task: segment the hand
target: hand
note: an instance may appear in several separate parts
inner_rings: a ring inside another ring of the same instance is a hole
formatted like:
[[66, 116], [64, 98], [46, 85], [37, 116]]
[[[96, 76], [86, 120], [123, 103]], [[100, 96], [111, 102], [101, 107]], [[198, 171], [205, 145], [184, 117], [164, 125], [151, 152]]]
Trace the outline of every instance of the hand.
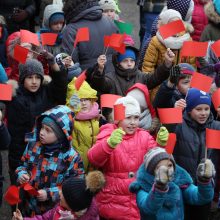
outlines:
[[215, 72], [218, 73], [220, 70], [220, 62], [219, 62], [215, 64], [214, 67]]
[[46, 191], [41, 189], [42, 190], [38, 190], [37, 200], [42, 202], [47, 200], [47, 192]]
[[19, 9], [18, 12], [13, 15], [13, 19], [16, 20], [14, 21], [18, 23], [24, 21], [26, 18], [27, 20], [28, 14], [25, 10]]
[[183, 99], [179, 99], [179, 100], [175, 102], [174, 107], [177, 108], [182, 108], [183, 111], [185, 107], [186, 109], [186, 101]]
[[167, 129], [165, 129], [167, 128], [163, 126], [161, 127], [160, 128], [157, 134], [156, 142], [161, 146], [166, 146], [169, 135], [169, 133]]
[[70, 102], [69, 101], [70, 105], [74, 110], [75, 111], [80, 111], [81, 103], [80, 99], [77, 94], [74, 94], [72, 97], [71, 95]]
[[19, 209], [17, 209], [15, 213], [14, 211], [13, 214], [12, 220], [23, 220], [22, 214], [21, 213]]
[[171, 48], [168, 48], [165, 54], [165, 58], [164, 62], [166, 67], [169, 68], [172, 66], [175, 56], [175, 54], [169, 49]]
[[197, 176], [200, 181], [205, 182], [209, 181], [210, 179], [214, 177], [216, 172], [213, 164], [211, 160], [209, 159], [204, 160], [204, 158], [201, 163], [198, 165], [197, 172]]
[[30, 176], [27, 174], [23, 174], [23, 176], [22, 174], [18, 180], [19, 183], [22, 184], [26, 183], [30, 181]]
[[125, 132], [120, 128], [116, 129], [112, 132], [111, 136], [107, 139], [107, 141], [108, 145], [112, 148], [115, 148], [118, 144], [122, 142], [123, 136], [124, 134], [125, 136]]
[[97, 60], [98, 66], [100, 68], [98, 68], [101, 73], [103, 72], [104, 68], [105, 65], [107, 61], [106, 56], [107, 55], [100, 55]]
[[178, 82], [179, 77], [181, 73], [181, 69], [179, 65], [177, 65], [173, 66], [170, 70], [170, 75], [169, 80], [171, 83], [176, 85]]
[[167, 188], [167, 183], [171, 181], [172, 181], [174, 172], [174, 168], [173, 167], [169, 168], [166, 166], [163, 165], [161, 166], [156, 170], [155, 175], [155, 180], [156, 186], [158, 186], [160, 188]]
[[56, 63], [55, 60], [54, 56], [52, 56], [54, 55], [49, 52], [45, 50], [44, 49], [41, 53], [42, 57], [46, 59], [49, 65], [52, 65]]

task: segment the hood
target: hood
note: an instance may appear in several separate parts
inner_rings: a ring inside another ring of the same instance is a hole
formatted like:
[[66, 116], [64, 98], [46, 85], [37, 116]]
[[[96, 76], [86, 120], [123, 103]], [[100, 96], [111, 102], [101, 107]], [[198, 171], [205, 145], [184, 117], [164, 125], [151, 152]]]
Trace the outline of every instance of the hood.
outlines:
[[146, 85], [139, 83], [137, 83], [135, 84], [127, 90], [126, 94], [134, 89], [138, 89], [142, 91], [144, 94], [147, 104], [148, 108], [150, 111], [152, 118], [156, 116], [156, 114], [155, 110], [152, 105], [150, 99], [149, 91]]
[[204, 8], [205, 13], [207, 16], [208, 20], [215, 24], [219, 24], [220, 22], [220, 16], [216, 11], [212, 1], [211, 1], [205, 5]]
[[60, 13], [64, 14], [62, 10], [61, 5], [53, 4], [49, 4], [51, 5], [47, 5], [44, 11], [43, 21], [42, 26], [44, 28], [50, 29], [49, 24], [49, 20], [52, 15], [56, 13]]

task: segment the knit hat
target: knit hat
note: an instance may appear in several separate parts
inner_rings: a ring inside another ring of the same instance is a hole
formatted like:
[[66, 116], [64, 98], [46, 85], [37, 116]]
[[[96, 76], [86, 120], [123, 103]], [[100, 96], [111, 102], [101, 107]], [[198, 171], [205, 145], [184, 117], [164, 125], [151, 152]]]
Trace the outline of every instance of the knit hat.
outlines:
[[152, 175], [154, 175], [154, 172], [157, 165], [160, 161], [168, 159], [169, 160], [173, 163], [174, 169], [175, 167], [175, 161], [172, 155], [168, 154], [164, 148], [156, 147], [149, 150], [148, 153], [145, 154], [144, 159], [144, 166], [146, 171]]
[[116, 11], [117, 7], [115, 1], [113, 0], [100, 0], [99, 3], [99, 4], [103, 10], [103, 11], [106, 10], [112, 10]]
[[182, 18], [181, 14], [177, 11], [172, 9], [168, 9], [168, 10], [163, 11], [159, 16], [162, 23], [164, 24], [168, 24], [170, 20], [177, 17], [178, 18], [182, 20]]
[[140, 110], [140, 106], [136, 99], [130, 96], [124, 96], [126, 97], [119, 98], [115, 103], [115, 105], [119, 104], [123, 104], [125, 107], [125, 117], [128, 117], [134, 115], [140, 115], [141, 111]]
[[60, 53], [56, 55], [55, 59], [58, 64], [60, 60], [62, 61], [64, 59], [70, 56], [71, 55], [69, 55], [66, 53]]
[[41, 77], [41, 81], [43, 81], [44, 75], [44, 70], [42, 65], [38, 60], [34, 59], [27, 59], [25, 64], [19, 64], [19, 81], [22, 85], [23, 84], [25, 77], [36, 74], [40, 76]]
[[209, 94], [203, 91], [199, 90], [195, 88], [190, 88], [188, 91], [186, 98], [186, 111], [189, 112], [198, 105], [202, 104], [206, 104], [210, 106], [211, 106], [211, 98]]
[[50, 127], [51, 127], [55, 134], [58, 140], [60, 140], [60, 141], [64, 139], [65, 137], [65, 133], [64, 135], [63, 131], [55, 121], [51, 118], [47, 116], [45, 116], [42, 121], [42, 124], [44, 124]]
[[194, 67], [191, 65], [187, 63], [181, 63], [177, 65], [180, 67], [180, 73], [181, 73], [178, 78], [177, 80], [177, 84], [178, 83], [180, 79], [186, 78], [187, 74], [189, 76], [191, 75], [192, 76], [195, 71], [196, 71]]
[[65, 20], [64, 17], [64, 13], [58, 12], [53, 14], [52, 14], [49, 19], [49, 23], [50, 25], [59, 21], [63, 22], [63, 24]]
[[217, 13], [220, 15], [220, 0], [213, 0], [213, 4]]
[[71, 210], [76, 212], [87, 208], [91, 205], [92, 201], [94, 195], [100, 191], [103, 187], [105, 183], [105, 180], [103, 174], [99, 171], [91, 171], [93, 172], [89, 172], [85, 179], [73, 177], [71, 177], [63, 182], [62, 187], [62, 192], [65, 199], [68, 205], [71, 209]]
[[132, 90], [127, 93], [127, 95], [132, 97], [137, 100], [141, 108], [146, 109], [148, 107], [147, 104], [146, 99], [144, 94], [140, 89], [136, 88]]
[[135, 51], [130, 48], [127, 48], [124, 54], [120, 54], [118, 55], [117, 60], [119, 63], [125, 59], [127, 58], [131, 58], [136, 61], [136, 56]]

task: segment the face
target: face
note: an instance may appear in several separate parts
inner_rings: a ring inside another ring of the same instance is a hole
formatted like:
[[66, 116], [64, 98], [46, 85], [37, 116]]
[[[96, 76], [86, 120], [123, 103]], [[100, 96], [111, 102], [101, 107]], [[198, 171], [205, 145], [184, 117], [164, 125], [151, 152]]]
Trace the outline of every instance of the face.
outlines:
[[206, 104], [202, 104], [198, 105], [194, 108], [193, 108], [191, 112], [189, 112], [190, 115], [193, 120], [200, 124], [204, 124], [207, 120], [210, 114], [210, 106]]
[[124, 69], [133, 69], [135, 66], [135, 61], [131, 58], [127, 58], [123, 59], [120, 63], [120, 66]]
[[62, 190], [59, 191], [60, 201], [60, 206], [67, 210], [71, 211], [71, 210], [66, 201], [63, 195]]
[[24, 83], [24, 88], [28, 90], [30, 92], [37, 92], [40, 87], [41, 83], [41, 77], [37, 74], [32, 74], [34, 75], [30, 75], [26, 77], [25, 76]]
[[130, 135], [135, 133], [137, 129], [139, 124], [139, 120], [140, 116], [136, 115], [132, 115], [132, 116], [127, 117], [123, 120], [119, 122], [118, 127], [120, 127], [127, 133], [125, 134], [129, 134]]
[[68, 68], [69, 67], [73, 66], [74, 64], [72, 60], [71, 56], [69, 56], [65, 58], [62, 60], [62, 62], [64, 65], [64, 66]]
[[89, 99], [83, 98], [85, 99], [80, 99], [81, 109], [80, 111], [84, 113], [86, 113], [90, 111], [92, 107], [92, 103], [91, 99]]
[[43, 124], [42, 125], [42, 126], [40, 130], [40, 140], [41, 144], [50, 144], [54, 143], [58, 140], [55, 134], [55, 133], [52, 128], [47, 125]]
[[64, 21], [57, 21], [59, 22], [55, 22], [50, 25], [51, 30], [52, 30], [57, 33], [61, 31], [63, 27], [64, 23]]
[[181, 79], [179, 81], [177, 85], [177, 88], [181, 94], [186, 95], [188, 90], [190, 86], [191, 78], [192, 78], [190, 75], [189, 77]]
[[154, 172], [156, 173], [156, 172], [159, 168], [161, 166], [165, 166], [169, 169], [173, 169], [174, 171], [174, 167], [173, 164], [170, 160], [166, 159], [165, 160], [161, 160], [157, 165]]
[[32, 59], [33, 57], [33, 53], [31, 52], [32, 48], [32, 45], [28, 43], [21, 43], [20, 45], [25, 48], [29, 50], [28, 54], [27, 55], [27, 59]]
[[106, 9], [108, 10], [104, 10], [103, 13], [104, 15], [110, 17], [113, 21], [115, 18], [115, 10], [111, 9]]

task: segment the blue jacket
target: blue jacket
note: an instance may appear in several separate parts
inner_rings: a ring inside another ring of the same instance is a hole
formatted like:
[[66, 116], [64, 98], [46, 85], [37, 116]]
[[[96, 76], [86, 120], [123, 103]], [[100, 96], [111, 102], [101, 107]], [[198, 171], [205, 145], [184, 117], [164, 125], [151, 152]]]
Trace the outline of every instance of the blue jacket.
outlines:
[[212, 183], [205, 184], [199, 183], [198, 186], [195, 186], [189, 174], [182, 168], [177, 165], [175, 171], [174, 176], [174, 180], [168, 183], [168, 191], [160, 191], [154, 187], [154, 176], [150, 175], [145, 169], [143, 164], [139, 169], [137, 175], [137, 180], [130, 185], [130, 191], [131, 191], [137, 194], [137, 204], [140, 210], [141, 220], [184, 220], [184, 203], [195, 205], [201, 205], [209, 203], [212, 199], [214, 194], [214, 189]]

